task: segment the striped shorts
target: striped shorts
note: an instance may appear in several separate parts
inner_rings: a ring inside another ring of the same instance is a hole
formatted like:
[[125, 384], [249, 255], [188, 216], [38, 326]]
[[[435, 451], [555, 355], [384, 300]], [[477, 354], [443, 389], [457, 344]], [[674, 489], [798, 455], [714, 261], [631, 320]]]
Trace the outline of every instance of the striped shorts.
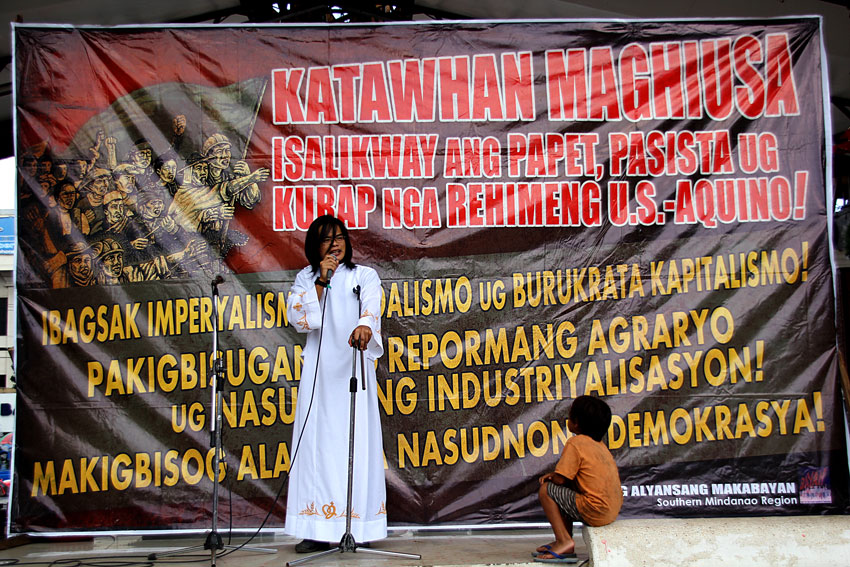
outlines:
[[558, 485], [552, 482], [547, 482], [547, 493], [556, 503], [563, 514], [574, 521], [582, 522], [583, 520], [576, 506], [576, 493], [568, 484], [562, 485]]

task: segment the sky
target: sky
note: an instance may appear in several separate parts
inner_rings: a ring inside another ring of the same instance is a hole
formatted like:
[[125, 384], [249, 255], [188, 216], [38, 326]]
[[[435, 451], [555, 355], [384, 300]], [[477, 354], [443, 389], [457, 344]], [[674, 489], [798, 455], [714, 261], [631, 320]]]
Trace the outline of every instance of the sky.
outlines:
[[10, 158], [0, 159], [0, 210], [10, 210], [15, 208], [15, 165], [14, 157], [8, 157]]

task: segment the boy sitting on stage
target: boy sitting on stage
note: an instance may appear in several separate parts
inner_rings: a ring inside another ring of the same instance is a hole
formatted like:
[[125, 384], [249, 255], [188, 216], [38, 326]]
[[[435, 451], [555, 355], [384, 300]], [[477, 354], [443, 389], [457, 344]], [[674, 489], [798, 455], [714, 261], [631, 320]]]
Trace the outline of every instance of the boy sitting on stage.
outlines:
[[611, 410], [605, 402], [592, 396], [580, 396], [574, 400], [569, 412], [568, 428], [574, 435], [568, 439], [554, 471], [540, 477], [539, 499], [555, 536], [555, 542], [538, 547], [535, 553], [535, 561], [546, 563], [576, 563], [575, 543], [572, 537], [573, 521], [580, 521], [590, 526], [601, 526], [613, 522], [619, 513], [623, 499], [617, 466], [606, 445], [602, 442], [611, 422]]

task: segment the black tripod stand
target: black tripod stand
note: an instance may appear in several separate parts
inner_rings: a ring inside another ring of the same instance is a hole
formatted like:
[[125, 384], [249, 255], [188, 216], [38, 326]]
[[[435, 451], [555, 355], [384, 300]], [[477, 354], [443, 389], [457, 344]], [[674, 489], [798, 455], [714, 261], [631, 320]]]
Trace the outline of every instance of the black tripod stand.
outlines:
[[219, 298], [218, 285], [224, 281], [219, 274], [212, 282], [213, 312], [213, 370], [211, 376], [211, 388], [212, 392], [210, 428], [210, 445], [214, 449], [213, 480], [213, 498], [211, 531], [207, 533], [204, 544], [149, 555], [148, 560], [155, 560], [160, 557], [189, 553], [200, 550], [210, 550], [211, 567], [215, 567], [216, 563], [217, 552], [221, 550], [242, 550], [260, 553], [276, 554], [278, 550], [262, 548], [228, 545], [224, 545], [221, 537], [217, 530], [218, 512], [218, 493], [219, 481], [218, 476], [220, 463], [221, 445], [221, 438], [224, 374], [224, 363], [219, 353], [218, 342], [218, 308]]
[[[421, 559], [421, 555], [379, 550], [358, 546], [351, 532], [352, 498], [352, 492], [354, 467], [355, 428], [357, 381], [357, 354], [360, 354], [362, 389], [366, 390], [366, 379], [364, 355], [355, 343], [352, 347], [352, 373], [349, 384], [350, 398], [349, 425], [349, 443], [347, 489], [346, 529], [337, 547], [300, 559], [288, 562], [286, 567], [293, 567], [334, 553], [359, 552], [383, 556], [413, 559]], [[356, 286], [353, 291], [357, 296], [360, 304], [360, 286]], [[326, 301], [328, 288], [324, 292]], [[363, 312], [360, 308], [358, 312]]]

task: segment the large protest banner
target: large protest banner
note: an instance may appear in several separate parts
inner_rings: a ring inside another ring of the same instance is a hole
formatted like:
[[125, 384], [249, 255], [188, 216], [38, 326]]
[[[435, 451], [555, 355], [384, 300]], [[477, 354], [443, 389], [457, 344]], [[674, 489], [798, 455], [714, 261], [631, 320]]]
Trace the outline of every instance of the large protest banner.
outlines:
[[[430, 23], [409, 25], [83, 28], [15, 25], [15, 86], [19, 188], [17, 453], [12, 520], [13, 531], [208, 527], [213, 477], [224, 491], [219, 518], [234, 526], [281, 526], [286, 499], [276, 500], [289, 465], [302, 340], [284, 314], [288, 288], [302, 265], [305, 229], [318, 214], [337, 214], [351, 230], [356, 261], [376, 267], [383, 281], [385, 355], [377, 366], [387, 471], [389, 521], [398, 524], [474, 524], [543, 520], [536, 498], [536, 477], [552, 468], [567, 437], [567, 408], [583, 393], [604, 397], [615, 413], [607, 441], [621, 469], [625, 517], [843, 513], [849, 509], [830, 231], [825, 75], [818, 18], [780, 20]], [[213, 319], [210, 281], [222, 274], [219, 336], [225, 364], [224, 461], [216, 477], [209, 441], [210, 363]]]

